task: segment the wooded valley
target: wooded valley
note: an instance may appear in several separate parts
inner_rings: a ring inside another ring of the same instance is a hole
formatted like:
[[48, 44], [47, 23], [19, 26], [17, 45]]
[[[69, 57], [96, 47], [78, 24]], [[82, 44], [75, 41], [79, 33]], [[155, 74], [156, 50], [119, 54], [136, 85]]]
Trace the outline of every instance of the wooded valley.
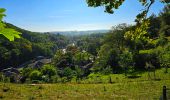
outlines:
[[[0, 30], [0, 99], [9, 99], [14, 97], [12, 96], [7, 96], [8, 91], [18, 96], [19, 99], [25, 99], [29, 98], [29, 100], [40, 99], [46, 99], [50, 98], [53, 100], [56, 98], [61, 99], [69, 99], [67, 98], [75, 99], [77, 94], [77, 99], [82, 97], [88, 99], [96, 98], [99, 99], [126, 99], [131, 98], [135, 100], [140, 99], [145, 100], [158, 99], [162, 92], [161, 90], [163, 85], [167, 85], [170, 89], [170, 14], [170, 6], [168, 3], [157, 16], [153, 14], [149, 17], [141, 20], [142, 22], [137, 21], [136, 24], [128, 24], [124, 23], [114, 26], [105, 33], [101, 32], [79, 35], [65, 35], [59, 32], [58, 33], [46, 32], [33, 32], [22, 29], [10, 23], [2, 21], [0, 25], [0, 29], [3, 28], [15, 30], [17, 32], [21, 33], [19, 38], [15, 38], [15, 41], [10, 41], [5, 37], [9, 36], [2, 35]], [[29, 95], [28, 91], [39, 91], [44, 91], [38, 94], [33, 94]], [[53, 87], [55, 92], [58, 91], [56, 96], [53, 91], [50, 95], [48, 92], [52, 91]], [[151, 89], [156, 89], [157, 92], [153, 93]], [[18, 90], [20, 86], [24, 90], [18, 91]], [[0, 16], [4, 13], [0, 9]], [[26, 96], [21, 96], [22, 92], [26, 94]], [[11, 92], [16, 90], [18, 94]], [[95, 93], [96, 89], [98, 90], [97, 94]], [[91, 90], [90, 94], [86, 93]], [[109, 13], [111, 13], [109, 9], [107, 9]], [[44, 90], [49, 88], [52, 90]], [[28, 89], [29, 86], [33, 88]], [[88, 98], [84, 95], [88, 95]]]

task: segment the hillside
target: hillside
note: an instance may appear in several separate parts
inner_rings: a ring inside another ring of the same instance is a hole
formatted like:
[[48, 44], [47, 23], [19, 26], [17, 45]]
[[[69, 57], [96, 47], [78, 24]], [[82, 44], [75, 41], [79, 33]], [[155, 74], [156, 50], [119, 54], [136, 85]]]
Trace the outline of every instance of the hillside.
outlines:
[[31, 32], [17, 27], [11, 24], [7, 23], [6, 22], [6, 26], [9, 28], [15, 29], [17, 31], [21, 33], [22, 33], [21, 38], [16, 40], [12, 42], [10, 42], [3, 37], [0, 37], [0, 55], [1, 53], [0, 60], [1, 58], [0, 67], [1, 65], [0, 69], [5, 68], [11, 67], [15, 67], [23, 63], [33, 59], [37, 57], [37, 56], [41, 56], [48, 57], [48, 58], [53, 56], [57, 49], [61, 49], [66, 47], [69, 41], [68, 40], [65, 36], [59, 34], [43, 33]]

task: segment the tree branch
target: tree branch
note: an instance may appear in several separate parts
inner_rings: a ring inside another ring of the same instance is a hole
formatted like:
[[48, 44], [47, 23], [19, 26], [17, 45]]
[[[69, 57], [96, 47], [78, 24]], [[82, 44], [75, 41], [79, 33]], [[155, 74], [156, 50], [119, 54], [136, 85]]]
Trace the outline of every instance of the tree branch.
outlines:
[[151, 6], [155, 1], [156, 0], [150, 0], [150, 4], [148, 6], [145, 11], [146, 11], [146, 15], [145, 18], [146, 18], [148, 13]]

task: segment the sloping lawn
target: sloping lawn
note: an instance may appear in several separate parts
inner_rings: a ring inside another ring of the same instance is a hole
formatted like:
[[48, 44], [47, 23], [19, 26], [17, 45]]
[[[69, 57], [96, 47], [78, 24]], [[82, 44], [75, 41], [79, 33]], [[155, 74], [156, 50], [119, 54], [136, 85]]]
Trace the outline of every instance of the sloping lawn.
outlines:
[[[102, 84], [77, 84], [73, 83], [61, 84], [33, 84], [24, 84], [0, 83], [0, 100], [51, 100], [110, 100], [155, 100], [153, 99], [158, 100], [162, 94], [162, 88], [165, 84], [169, 89], [170, 87], [170, 73], [166, 74], [163, 73], [163, 70], [157, 70], [156, 74], [156, 78], [160, 80], [148, 80], [148, 76], [147, 78], [148, 73], [142, 73], [140, 78], [131, 79], [127, 78], [126, 78], [122, 75], [111, 75], [114, 82], [113, 84], [104, 83]], [[119, 79], [116, 78], [118, 77]]]

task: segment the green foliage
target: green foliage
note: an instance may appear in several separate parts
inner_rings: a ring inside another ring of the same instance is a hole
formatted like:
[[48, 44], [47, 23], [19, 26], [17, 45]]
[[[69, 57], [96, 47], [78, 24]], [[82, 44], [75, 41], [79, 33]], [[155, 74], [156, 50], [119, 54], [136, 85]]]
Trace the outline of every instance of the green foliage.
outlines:
[[5, 37], [11, 41], [14, 41], [14, 38], [20, 38], [20, 35], [19, 37], [20, 33], [15, 31], [16, 30], [6, 28], [2, 28], [1, 26], [0, 34], [4, 35]]
[[64, 69], [63, 72], [63, 76], [68, 78], [66, 79], [69, 81], [70, 81], [72, 77], [73, 78], [76, 74], [76, 72], [70, 68], [68, 67]]
[[169, 4], [165, 6], [163, 10], [160, 14], [161, 25], [161, 29], [160, 29], [159, 33], [165, 35], [166, 36], [170, 36], [170, 20], [169, 22], [170, 14], [170, 4]]
[[133, 67], [134, 63], [133, 57], [132, 53], [128, 51], [124, 51], [121, 55], [120, 53], [119, 65], [125, 70], [125, 77], [127, 75], [127, 71], [131, 68]]
[[109, 44], [114, 48], [119, 48], [117, 49], [122, 50], [123, 49], [125, 44], [125, 40], [124, 35], [126, 31], [127, 31], [129, 27], [132, 27], [126, 24], [127, 23], [123, 23], [121, 24], [120, 24], [116, 26], [112, 27], [112, 29], [110, 33], [106, 35], [104, 39], [104, 43], [108, 43]]
[[33, 70], [32, 68], [24, 68], [20, 70], [22, 76], [28, 78], [30, 74]]
[[48, 75], [49, 77], [50, 78], [55, 75], [57, 75], [57, 71], [55, 67], [51, 65], [44, 65], [41, 70], [42, 74], [44, 75]]
[[53, 62], [56, 67], [60, 68], [64, 69], [63, 68], [67, 67], [73, 63], [74, 50], [72, 53], [72, 51], [68, 51], [65, 49], [60, 49], [62, 50], [57, 50], [57, 51], [53, 58]]
[[96, 72], [98, 72], [99, 71], [103, 73], [108, 74], [112, 72], [117, 73], [122, 69], [120, 68], [118, 63], [119, 59], [119, 53], [120, 55], [123, 50], [124, 50], [126, 42], [124, 38], [124, 35], [126, 31], [127, 31], [130, 26], [126, 25], [128, 24], [122, 23], [124, 24], [120, 24], [114, 27], [113, 26], [111, 32], [109, 32], [109, 33], [105, 35], [103, 43], [103, 45], [101, 46], [94, 64], [94, 67], [91, 69]]
[[148, 21], [150, 20], [146, 20], [141, 24], [136, 26], [135, 29], [128, 31], [125, 33], [124, 38], [133, 42], [134, 44], [134, 49], [138, 50], [137, 49], [137, 44], [140, 42], [144, 43], [150, 41], [150, 39], [149, 39], [147, 30], [148, 30], [150, 22]]
[[76, 75], [78, 79], [82, 78], [84, 74], [84, 70], [79, 67], [80, 66], [75, 66], [75, 69]]
[[111, 67], [112, 66], [108, 66], [100, 72], [103, 74], [106, 75], [112, 74], [113, 70]]
[[162, 33], [160, 33], [160, 35], [157, 41], [156, 45], [159, 46], [163, 46], [167, 44], [168, 42], [168, 41], [164, 34]]
[[109, 46], [111, 45], [105, 44], [102, 46], [101, 47], [101, 48], [99, 52], [98, 51], [98, 56], [96, 60], [95, 59], [94, 67], [91, 69], [95, 72], [97, 72], [101, 71], [107, 67], [108, 67], [109, 62], [112, 61], [112, 56], [115, 56], [111, 54], [113, 53], [113, 49]]
[[29, 78], [32, 80], [41, 80], [42, 76], [42, 73], [41, 72], [37, 70], [34, 70], [30, 73]]
[[[107, 83], [110, 79], [112, 83], [119, 81], [119, 77], [109, 77], [105, 75], [116, 73], [119, 74], [124, 70], [125, 74], [135, 72], [135, 75], [139, 71], [143, 70], [146, 62], [151, 62], [155, 68], [164, 67], [168, 68], [170, 59], [170, 51], [168, 43], [169, 29], [169, 8], [167, 8], [157, 16], [153, 15], [147, 19], [146, 17], [147, 9], [137, 16], [137, 24], [132, 26], [123, 23], [113, 27], [111, 31], [105, 34], [84, 35], [66, 38], [59, 34], [43, 33], [45, 34], [40, 33], [27, 31], [14, 26], [12, 24], [6, 23], [0, 24], [0, 28], [3, 27], [16, 30], [21, 33], [22, 38], [17, 39], [11, 42], [6, 40], [4, 37], [0, 37], [0, 70], [8, 66], [16, 67], [27, 61], [30, 63], [34, 63], [38, 59], [34, 59], [38, 56], [44, 56], [48, 58], [52, 58], [53, 62], [49, 65], [45, 65], [41, 68], [36, 69], [27, 68], [23, 68], [21, 75], [22, 77], [30, 80], [36, 82], [42, 81], [47, 82], [74, 82], [78, 80], [79, 83]], [[106, 12], [112, 13], [113, 9], [121, 5], [116, 6], [118, 4], [124, 1], [92, 0], [88, 0], [91, 5], [96, 7], [99, 6], [106, 6], [106, 10]], [[145, 6], [150, 7], [146, 4], [150, 1], [141, 1]], [[109, 9], [107, 6], [111, 6], [111, 5], [115, 6], [113, 7]], [[123, 75], [120, 75], [121, 79], [124, 79]], [[127, 77], [130, 78], [137, 78], [138, 76], [133, 77]], [[115, 4], [109, 4], [114, 2]], [[29, 64], [30, 66], [33, 64]]]
[[7, 28], [6, 27], [6, 26], [3, 22], [2, 20], [5, 15], [4, 13], [6, 10], [2, 8], [0, 8], [0, 35], [1, 35], [5, 36], [8, 40], [13, 41], [14, 41], [14, 38], [20, 38], [20, 34], [22, 34], [18, 32], [13, 29]]
[[141, 50], [140, 50], [138, 55], [135, 55], [134, 61], [135, 59], [135, 65], [136, 67], [135, 68], [139, 70], [143, 70], [142, 69], [144, 70], [145, 69], [145, 65], [147, 62], [151, 62], [154, 67], [155, 65], [155, 68], [160, 68], [158, 57], [158, 54], [156, 53], [158, 53], [156, 49], [154, 48], [155, 49]]
[[[166, 70], [167, 70], [168, 67], [170, 67], [170, 44], [166, 45], [163, 50], [163, 48], [159, 56], [159, 61], [160, 61], [162, 67], [166, 68]], [[166, 72], [168, 72], [166, 71]]]
[[[104, 84], [94, 84], [95, 82], [92, 84], [88, 84], [93, 82], [93, 80], [85, 81], [83, 82], [87, 84], [77, 84], [73, 83], [65, 84], [39, 84], [35, 85], [27, 84], [17, 84], [5, 83], [7, 87], [11, 88], [8, 92], [1, 92], [0, 96], [4, 97], [0, 99], [5, 99], [10, 100], [11, 98], [15, 100], [17, 99], [26, 100], [32, 97], [32, 98], [40, 100], [49, 99], [49, 98], [53, 100], [60, 99], [72, 100], [79, 99], [84, 99], [93, 100], [91, 99], [103, 100], [107, 99], [114, 100], [132, 99], [137, 100], [141, 99], [144, 100], [160, 99], [160, 95], [162, 94], [162, 86], [165, 85], [168, 87], [170, 86], [170, 76], [169, 78], [170, 73], [164, 74], [162, 69], [156, 71], [157, 76], [161, 79], [156, 81], [155, 80], [149, 81], [148, 80], [148, 74], [147, 72], [138, 74], [142, 77], [133, 79], [127, 78], [126, 78], [121, 74], [116, 74], [104, 76], [103, 74], [100, 78], [101, 80], [97, 82], [101, 82]], [[114, 84], [108, 84], [109, 77], [111, 77]], [[4, 86], [3, 83], [0, 83], [0, 90], [3, 91]], [[92, 76], [94, 76], [94, 80], [96, 79], [95, 75]], [[104, 86], [105, 88], [106, 91], [104, 91]], [[41, 87], [43, 88], [41, 90], [40, 86]], [[20, 95], [22, 94], [23, 96]]]
[[0, 57], [1, 61], [0, 64], [0, 69], [3, 68], [8, 67], [6, 66], [16, 67], [37, 57], [37, 56], [52, 57], [56, 51], [58, 49], [66, 47], [68, 40], [63, 36], [59, 34], [55, 34], [45, 33], [44, 34], [40, 33], [32, 32], [24, 30], [13, 25], [8, 23], [4, 23], [6, 26], [6, 28], [13, 29], [21, 33], [22, 33], [21, 38], [17, 39], [14, 41], [8, 41], [5, 37], [1, 36], [0, 39]]
[[75, 64], [79, 65], [83, 65], [90, 61], [90, 59], [94, 58], [92, 56], [92, 55], [87, 52], [79, 52], [75, 54], [73, 58]]
[[[96, 7], [103, 6], [105, 7], [105, 12], [112, 14], [115, 12], [112, 10], [117, 9], [126, 1], [124, 0], [86, 0], [86, 1], [88, 5], [88, 6], [92, 7]], [[138, 18], [144, 16], [145, 16], [145, 15], [148, 11], [150, 7], [155, 1], [156, 0], [137, 0], [145, 7], [147, 8], [142, 12], [142, 13], [138, 15]], [[165, 3], [169, 3], [170, 1], [168, 0], [161, 0], [161, 2]]]
[[122, 5], [122, 3], [126, 0], [121, 0], [117, 1], [117, 0], [116, 1], [102, 0], [87, 0], [88, 6], [94, 7], [103, 6], [105, 7], [105, 12], [112, 14], [114, 11], [111, 9], [118, 9], [118, 7]]
[[153, 49], [148, 49], [150, 50], [141, 50], [140, 49], [139, 54], [149, 54], [153, 53]]
[[64, 52], [61, 50], [57, 50], [53, 58], [53, 63], [54, 61], [55, 65], [64, 58]]
[[[7, 16], [3, 13], [7, 10], [3, 8], [0, 8], [0, 21], [2, 21], [3, 17], [5, 16]], [[0, 27], [3, 27], [3, 24], [0, 24], [1, 26]]]
[[78, 46], [81, 51], [83, 51], [84, 50], [93, 55], [96, 56], [99, 49], [102, 44], [101, 38], [102, 39], [103, 38], [105, 34], [99, 33], [95, 33], [93, 34], [88, 35], [78, 36], [74, 37], [73, 40], [71, 39], [72, 40], [70, 41], [75, 41], [77, 46]]

